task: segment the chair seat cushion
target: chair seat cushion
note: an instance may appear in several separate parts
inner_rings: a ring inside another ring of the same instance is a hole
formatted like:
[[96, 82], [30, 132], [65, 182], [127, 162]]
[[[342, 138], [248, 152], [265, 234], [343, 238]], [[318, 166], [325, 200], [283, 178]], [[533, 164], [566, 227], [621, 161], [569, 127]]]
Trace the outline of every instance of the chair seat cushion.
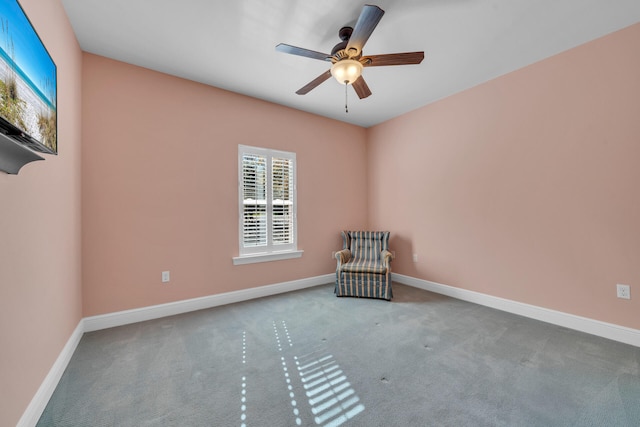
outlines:
[[387, 273], [387, 268], [380, 262], [368, 260], [354, 260], [341, 265], [340, 271], [345, 272], [362, 273], [385, 274]]

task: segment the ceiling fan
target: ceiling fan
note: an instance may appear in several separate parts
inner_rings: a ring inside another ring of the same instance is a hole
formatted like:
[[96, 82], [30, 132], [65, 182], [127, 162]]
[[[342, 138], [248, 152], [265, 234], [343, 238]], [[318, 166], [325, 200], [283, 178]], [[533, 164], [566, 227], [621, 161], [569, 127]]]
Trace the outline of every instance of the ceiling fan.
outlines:
[[360, 99], [366, 98], [372, 94], [367, 84], [361, 74], [364, 67], [415, 64], [421, 63], [424, 57], [424, 51], [363, 56], [363, 47], [369, 38], [384, 14], [384, 10], [374, 5], [365, 5], [354, 27], [344, 27], [340, 29], [338, 35], [342, 41], [334, 46], [330, 55], [320, 52], [281, 43], [276, 46], [276, 51], [326, 61], [332, 62], [331, 68], [298, 90], [297, 94], [302, 95], [306, 94], [328, 79], [333, 75], [339, 83], [352, 86]]

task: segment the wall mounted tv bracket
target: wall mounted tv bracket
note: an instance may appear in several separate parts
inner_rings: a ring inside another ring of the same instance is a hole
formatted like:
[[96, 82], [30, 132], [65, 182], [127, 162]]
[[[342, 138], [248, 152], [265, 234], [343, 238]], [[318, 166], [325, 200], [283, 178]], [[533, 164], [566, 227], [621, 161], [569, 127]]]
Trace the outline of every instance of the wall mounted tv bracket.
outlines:
[[12, 174], [18, 174], [19, 170], [26, 164], [38, 160], [43, 160], [45, 159], [33, 151], [21, 144], [5, 135], [0, 132], [0, 170]]

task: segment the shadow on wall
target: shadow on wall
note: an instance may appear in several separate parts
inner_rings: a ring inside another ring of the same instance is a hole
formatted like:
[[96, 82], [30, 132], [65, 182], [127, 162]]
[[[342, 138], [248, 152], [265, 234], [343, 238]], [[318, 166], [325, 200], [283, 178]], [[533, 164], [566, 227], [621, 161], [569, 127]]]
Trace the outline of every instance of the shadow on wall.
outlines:
[[392, 272], [397, 271], [398, 267], [402, 267], [403, 274], [414, 275], [417, 271], [416, 265], [412, 260], [414, 250], [412, 241], [408, 238], [391, 232], [389, 240], [389, 249], [397, 254], [392, 266]]

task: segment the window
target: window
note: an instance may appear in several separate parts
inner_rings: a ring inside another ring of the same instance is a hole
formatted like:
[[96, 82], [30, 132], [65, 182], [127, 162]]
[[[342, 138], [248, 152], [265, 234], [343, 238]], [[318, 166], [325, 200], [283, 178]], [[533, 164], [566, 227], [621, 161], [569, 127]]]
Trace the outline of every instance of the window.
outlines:
[[298, 257], [302, 256], [302, 251], [297, 251], [296, 200], [296, 153], [286, 152], [240, 145], [238, 151], [239, 167], [239, 257], [234, 258], [234, 264], [240, 264]]

